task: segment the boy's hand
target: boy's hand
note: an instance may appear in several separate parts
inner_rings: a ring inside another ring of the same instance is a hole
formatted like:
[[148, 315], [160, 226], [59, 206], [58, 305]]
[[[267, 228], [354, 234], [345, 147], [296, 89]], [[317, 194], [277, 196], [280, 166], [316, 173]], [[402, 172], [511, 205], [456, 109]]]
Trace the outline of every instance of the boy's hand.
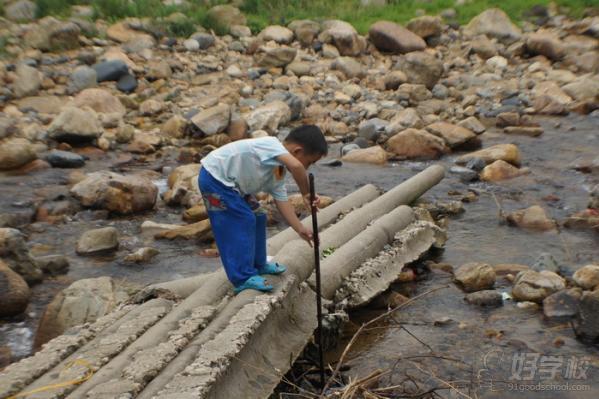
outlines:
[[307, 194], [303, 196], [304, 203], [308, 211], [311, 211], [312, 206], [314, 206], [315, 207], [317, 212], [318, 212], [318, 207], [320, 203], [320, 197], [317, 195], [315, 195], [315, 198], [313, 202], [311, 204], [310, 199], [310, 194]]
[[300, 227], [296, 230], [299, 236], [303, 239], [312, 247], [312, 244], [313, 234], [312, 230], [301, 225], [301, 227]]

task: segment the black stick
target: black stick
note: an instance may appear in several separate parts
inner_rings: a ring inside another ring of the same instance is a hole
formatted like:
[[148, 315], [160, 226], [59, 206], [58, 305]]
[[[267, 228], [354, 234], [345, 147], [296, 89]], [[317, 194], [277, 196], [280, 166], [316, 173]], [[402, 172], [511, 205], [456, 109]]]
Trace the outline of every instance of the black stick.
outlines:
[[322, 316], [321, 293], [321, 282], [320, 263], [319, 238], [317, 216], [317, 209], [314, 203], [316, 198], [315, 194], [314, 177], [310, 172], [309, 177], [310, 197], [313, 233], [314, 251], [315, 261], [316, 283], [317, 320], [318, 324], [317, 331], [317, 336], [319, 351], [319, 356], [320, 378], [321, 382], [320, 386], [322, 389], [325, 385], [325, 380], [324, 357], [322, 343]]

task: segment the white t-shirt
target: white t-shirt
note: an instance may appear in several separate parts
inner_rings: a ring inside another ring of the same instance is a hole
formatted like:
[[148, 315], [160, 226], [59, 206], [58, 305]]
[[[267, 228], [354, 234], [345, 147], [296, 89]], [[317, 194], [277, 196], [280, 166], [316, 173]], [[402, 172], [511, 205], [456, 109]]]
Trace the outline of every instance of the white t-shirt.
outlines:
[[284, 181], [285, 174], [283, 164], [275, 158], [281, 155], [289, 153], [276, 137], [265, 137], [254, 139], [246, 139], [233, 142], [214, 150], [201, 161], [202, 166], [216, 179], [225, 185], [234, 188], [243, 195], [264, 192], [271, 194], [275, 200], [284, 201], [288, 199]]

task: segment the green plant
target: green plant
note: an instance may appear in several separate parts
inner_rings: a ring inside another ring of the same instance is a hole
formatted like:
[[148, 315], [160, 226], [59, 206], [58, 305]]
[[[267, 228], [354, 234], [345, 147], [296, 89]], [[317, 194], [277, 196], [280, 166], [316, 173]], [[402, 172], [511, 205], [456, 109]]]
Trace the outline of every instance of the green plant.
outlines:
[[79, 2], [76, 0], [36, 0], [37, 8], [37, 16], [42, 17], [50, 15], [63, 15], [70, 11], [71, 6], [76, 4]]

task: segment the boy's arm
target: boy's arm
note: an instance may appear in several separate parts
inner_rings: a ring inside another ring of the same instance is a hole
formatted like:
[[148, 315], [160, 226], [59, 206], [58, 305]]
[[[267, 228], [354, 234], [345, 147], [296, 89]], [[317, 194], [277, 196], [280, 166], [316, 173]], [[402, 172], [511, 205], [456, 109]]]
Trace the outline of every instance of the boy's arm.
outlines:
[[279, 211], [291, 227], [299, 234], [301, 238], [305, 240], [311, 245], [312, 235], [312, 231], [304, 226], [300, 221], [296, 215], [293, 206], [287, 201], [283, 201], [275, 200], [275, 203]]
[[299, 188], [301, 193], [304, 198], [310, 194], [309, 189], [308, 179], [307, 175], [306, 170], [300, 161], [290, 154], [278, 155], [277, 160], [284, 164], [291, 174]]

